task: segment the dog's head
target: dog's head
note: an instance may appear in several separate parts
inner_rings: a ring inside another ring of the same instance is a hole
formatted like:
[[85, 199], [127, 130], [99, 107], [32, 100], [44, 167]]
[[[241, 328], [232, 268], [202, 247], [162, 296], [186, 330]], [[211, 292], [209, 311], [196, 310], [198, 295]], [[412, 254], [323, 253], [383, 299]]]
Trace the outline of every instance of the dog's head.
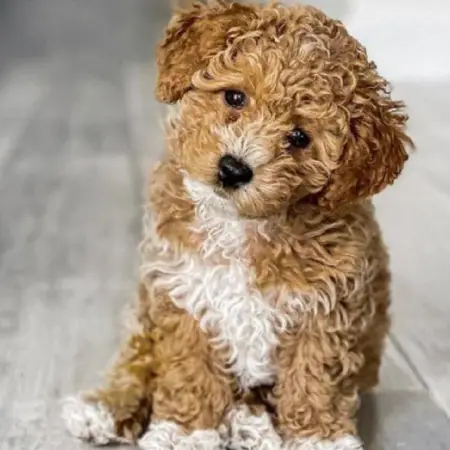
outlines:
[[348, 34], [343, 25], [311, 7], [248, 6], [218, 2], [199, 4], [173, 18], [159, 47], [157, 93], [158, 100], [168, 103], [180, 102], [173, 140], [173, 156], [188, 179], [232, 203], [242, 215], [253, 217], [267, 216], [301, 200], [332, 208], [376, 194], [396, 179], [407, 158], [406, 148], [411, 142], [404, 130], [407, 117], [402, 111], [403, 104], [390, 98], [387, 82], [377, 74], [375, 65], [369, 61], [364, 48]]

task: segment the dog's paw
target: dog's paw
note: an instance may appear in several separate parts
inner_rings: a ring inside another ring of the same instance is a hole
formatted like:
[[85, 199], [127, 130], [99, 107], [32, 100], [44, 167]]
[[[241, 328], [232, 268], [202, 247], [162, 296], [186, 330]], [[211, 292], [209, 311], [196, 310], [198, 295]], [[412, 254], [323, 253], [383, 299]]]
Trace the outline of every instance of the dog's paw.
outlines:
[[230, 436], [228, 446], [229, 450], [239, 450], [243, 449], [250, 450], [280, 450], [282, 447], [282, 441], [273, 426], [270, 416], [266, 413], [259, 415], [252, 415], [247, 406], [242, 406], [231, 411], [228, 418], [230, 425]]
[[217, 430], [197, 430], [190, 434], [184, 434], [175, 422], [167, 421], [153, 421], [150, 425], [147, 431], [138, 442], [139, 448], [143, 450], [225, 450], [225, 445], [221, 436]]
[[363, 450], [363, 446], [360, 440], [354, 436], [347, 435], [335, 440], [323, 440], [316, 438], [302, 438], [288, 442], [283, 446], [283, 450]]
[[111, 414], [103, 405], [86, 402], [79, 397], [69, 397], [62, 402], [62, 418], [69, 432], [75, 437], [82, 440], [88, 441], [96, 445], [107, 445], [113, 443], [125, 443], [130, 442], [122, 438], [118, 437], [116, 433], [114, 420]]

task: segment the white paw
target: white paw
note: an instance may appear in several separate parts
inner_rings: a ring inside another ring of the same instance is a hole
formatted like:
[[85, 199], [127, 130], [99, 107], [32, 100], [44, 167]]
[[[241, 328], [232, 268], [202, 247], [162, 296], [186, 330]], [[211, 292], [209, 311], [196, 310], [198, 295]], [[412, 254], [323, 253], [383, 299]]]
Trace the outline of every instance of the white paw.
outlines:
[[68, 430], [74, 437], [91, 442], [96, 445], [105, 445], [113, 443], [125, 443], [129, 441], [117, 436], [113, 417], [104, 406], [96, 404], [87, 403], [78, 397], [69, 397], [63, 401], [62, 410], [62, 418], [65, 423]]
[[258, 416], [251, 414], [247, 406], [242, 406], [237, 409], [231, 411], [229, 415], [230, 427], [230, 436], [228, 445], [230, 450], [238, 450], [242, 449], [251, 450], [280, 450], [282, 446], [282, 441], [273, 426], [270, 416], [266, 413]]
[[212, 430], [197, 430], [188, 435], [184, 434], [174, 422], [166, 421], [153, 421], [150, 425], [147, 431], [138, 442], [139, 448], [143, 450], [224, 450], [224, 443], [218, 431]]
[[284, 445], [283, 450], [363, 450], [363, 446], [361, 442], [357, 437], [348, 435], [342, 437], [335, 440], [323, 440], [316, 438], [304, 438], [293, 441], [288, 442]]

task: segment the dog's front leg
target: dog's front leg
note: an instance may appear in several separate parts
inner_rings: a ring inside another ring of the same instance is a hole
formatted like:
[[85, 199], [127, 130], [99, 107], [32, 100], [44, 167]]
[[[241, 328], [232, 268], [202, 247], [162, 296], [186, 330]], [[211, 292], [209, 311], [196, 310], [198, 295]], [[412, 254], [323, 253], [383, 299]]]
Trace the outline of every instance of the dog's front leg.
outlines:
[[209, 343], [209, 337], [200, 329], [198, 321], [187, 312], [174, 306], [169, 296], [158, 294], [159, 298], [151, 312], [154, 328], [151, 334], [154, 376], [152, 414], [151, 422], [146, 432], [139, 442], [140, 449], [149, 450], [216, 450], [225, 448], [225, 438], [219, 431], [224, 420], [226, 411], [231, 406], [233, 399], [233, 381], [225, 367], [223, 361]]
[[342, 320], [332, 314], [329, 316], [317, 317], [295, 333], [284, 336], [281, 342], [279, 355], [280, 371], [278, 383], [275, 390], [277, 406], [277, 420], [278, 430], [284, 441], [284, 450], [362, 450], [362, 444], [357, 436], [355, 414], [359, 403], [357, 377], [364, 363], [363, 355], [358, 350], [356, 344], [358, 331], [352, 330], [350, 324], [345, 330]]

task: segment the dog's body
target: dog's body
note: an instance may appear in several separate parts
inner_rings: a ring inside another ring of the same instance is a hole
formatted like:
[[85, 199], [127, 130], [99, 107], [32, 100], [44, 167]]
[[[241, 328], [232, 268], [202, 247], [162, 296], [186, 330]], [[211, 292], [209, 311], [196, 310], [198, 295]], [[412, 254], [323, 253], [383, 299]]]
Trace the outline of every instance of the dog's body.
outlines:
[[401, 170], [409, 141], [403, 130], [406, 118], [385, 91], [386, 83], [376, 72], [361, 46], [347, 34], [342, 26], [314, 9], [219, 4], [195, 7], [172, 20], [160, 49], [157, 97], [169, 103], [181, 100], [179, 111], [168, 127], [168, 154], [151, 176], [145, 238], [142, 245], [141, 282], [135, 325], [105, 388], [68, 404], [64, 414], [73, 434], [99, 444], [139, 438], [143, 449], [349, 450], [362, 448], [356, 434], [355, 416], [359, 393], [376, 385], [384, 338], [388, 330], [389, 278], [387, 257], [369, 198], [394, 180]]

